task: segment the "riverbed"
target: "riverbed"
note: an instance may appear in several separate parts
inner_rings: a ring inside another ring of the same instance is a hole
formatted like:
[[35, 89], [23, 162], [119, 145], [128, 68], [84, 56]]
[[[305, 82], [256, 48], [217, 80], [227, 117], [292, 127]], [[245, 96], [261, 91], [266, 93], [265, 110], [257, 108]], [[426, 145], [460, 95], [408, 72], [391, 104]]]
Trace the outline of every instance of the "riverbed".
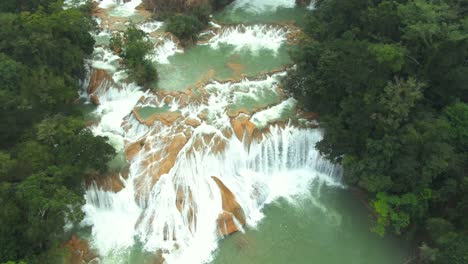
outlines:
[[[101, 26], [93, 58], [88, 61], [90, 76], [84, 86], [99, 72], [103, 77], [95, 92], [83, 91], [83, 100], [89, 104], [93, 94], [99, 99], [99, 106], [86, 109], [94, 123], [91, 130], [97, 135], [107, 136], [120, 155], [110, 164], [124, 188], [115, 192], [98, 185], [89, 186], [86, 196], [84, 234], [100, 256], [101, 263], [156, 263], [163, 260], [167, 263], [210, 263], [217, 264], [240, 263], [312, 263], [387, 264], [404, 263], [406, 254], [405, 243], [392, 238], [382, 238], [371, 232], [372, 215], [342, 182], [342, 169], [320, 156], [314, 145], [323, 137], [319, 124], [299, 108], [295, 99], [288, 97], [281, 87], [281, 80], [293, 66], [289, 54], [297, 45], [295, 37], [313, 6], [295, 7], [295, 0], [237, 0], [213, 16], [210, 28], [201, 33], [199, 43], [184, 49], [174, 37], [164, 33], [164, 23], [151, 20], [149, 14], [137, 9], [141, 1], [135, 0], [122, 4], [107, 0], [100, 3], [101, 12], [96, 19]], [[126, 28], [130, 21], [146, 32], [154, 43], [154, 51], [147, 56], [157, 67], [160, 77], [153, 90], [144, 91], [139, 87], [126, 81], [126, 73], [117, 56], [108, 49], [106, 43], [112, 34]]]

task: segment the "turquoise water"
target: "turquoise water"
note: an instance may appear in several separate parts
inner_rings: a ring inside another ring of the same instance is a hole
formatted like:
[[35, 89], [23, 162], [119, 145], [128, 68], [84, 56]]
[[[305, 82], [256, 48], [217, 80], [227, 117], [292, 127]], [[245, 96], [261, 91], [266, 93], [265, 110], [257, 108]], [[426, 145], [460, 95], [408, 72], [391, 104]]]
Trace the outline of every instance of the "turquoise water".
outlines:
[[408, 253], [405, 249], [406, 243], [392, 238], [382, 238], [368, 230], [371, 224], [370, 214], [356, 198], [346, 190], [340, 189], [334, 189], [323, 187], [320, 193], [320, 198], [313, 198], [317, 193], [301, 199], [294, 204], [281, 200], [264, 208], [265, 217], [255, 229], [247, 228], [246, 233], [237, 233], [221, 241], [215, 258], [212, 264], [232, 264], [236, 263], [253, 264], [285, 264], [301, 264], [305, 263], [318, 264], [393, 264], [404, 263]]
[[[294, 197], [293, 201], [279, 200], [263, 208], [264, 217], [255, 227], [245, 226], [245, 232], [238, 232], [219, 241], [219, 246], [213, 254], [212, 264], [264, 264], [301, 264], [306, 263], [329, 264], [403, 264], [406, 259], [408, 246], [404, 241], [388, 237], [382, 238], [371, 232], [372, 219], [371, 214], [359, 200], [346, 189], [311, 185], [309, 195]], [[260, 49], [255, 52], [247, 48], [240, 49], [228, 44], [221, 44], [216, 50], [208, 45], [195, 45], [168, 58], [170, 63], [157, 65], [160, 78], [158, 88], [163, 90], [178, 91], [193, 87], [198, 83], [216, 80], [220, 81], [250, 77], [255, 77], [288, 66], [292, 63], [289, 54], [291, 46], [284, 44], [275, 52], [268, 49]], [[299, 25], [304, 24], [304, 18], [308, 11], [303, 8], [291, 8], [279, 7], [255, 13], [248, 9], [236, 8], [232, 5], [213, 17], [220, 23], [242, 23], [246, 24], [263, 23], [286, 23], [293, 22]], [[284, 100], [283, 96], [270, 87], [256, 88], [253, 96], [249, 87], [241, 86], [234, 88], [230, 98], [230, 105], [226, 107], [226, 113], [233, 115], [240, 110], [252, 111], [269, 107]], [[105, 263], [157, 263], [157, 257], [150, 252], [144, 252], [142, 244], [137, 244], [109, 255]], [[146, 106], [139, 109], [139, 114], [144, 120], [154, 114], [168, 111], [170, 107], [166, 105], [161, 107]], [[124, 153], [120, 153], [117, 157], [108, 164], [113, 171], [122, 170], [126, 164]], [[291, 116], [293, 111], [288, 108], [279, 118], [283, 119]], [[195, 89], [193, 96], [199, 96]]]
[[240, 9], [234, 9], [234, 5], [230, 5], [221, 12], [213, 17], [218, 21], [222, 23], [229, 24], [234, 24], [241, 23], [245, 24], [266, 23], [293, 23], [299, 26], [304, 25], [306, 17], [308, 11], [306, 9], [297, 7], [293, 8], [288, 8], [280, 7], [276, 9], [272, 10], [268, 10], [265, 12], [257, 13], [239, 8]]
[[256, 53], [246, 49], [236, 50], [233, 45], [222, 44], [218, 49], [214, 49], [207, 45], [197, 45], [190, 48], [183, 53], [179, 53], [169, 58], [170, 64], [157, 65], [160, 78], [158, 85], [160, 89], [173, 91], [182, 90], [192, 87], [197, 83], [204, 80], [226, 80], [232, 78], [240, 78], [243, 74], [249, 76], [253, 76], [281, 68], [286, 65], [292, 63], [288, 52], [289, 48], [287, 45], [283, 45], [276, 54], [272, 51], [266, 49], [260, 50]]

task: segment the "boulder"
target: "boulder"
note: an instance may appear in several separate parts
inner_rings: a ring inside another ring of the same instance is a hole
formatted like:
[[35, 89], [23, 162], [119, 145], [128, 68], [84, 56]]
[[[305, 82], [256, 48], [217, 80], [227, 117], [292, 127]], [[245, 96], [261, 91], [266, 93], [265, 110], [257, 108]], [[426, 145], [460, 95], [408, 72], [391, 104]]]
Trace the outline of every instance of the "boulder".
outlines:
[[87, 91], [88, 91], [88, 94], [94, 94], [98, 89], [104, 81], [111, 81], [112, 79], [112, 77], [108, 74], [106, 70], [100, 69], [93, 69], [90, 79]]
[[247, 140], [249, 144], [254, 137], [254, 132], [259, 129], [257, 129], [256, 125], [252, 123], [247, 115], [241, 115], [236, 118], [232, 118], [231, 121], [231, 125], [234, 131], [234, 133], [240, 141], [242, 141], [244, 136], [244, 132], [246, 132]]
[[163, 123], [163, 124], [167, 126], [171, 126], [173, 122], [182, 116], [180, 112], [167, 112], [163, 113], [160, 113], [151, 115], [145, 122], [146, 125], [151, 126], [153, 125], [155, 121], [159, 121]]
[[144, 145], [144, 141], [142, 140], [135, 142], [130, 144], [125, 150], [125, 155], [126, 153], [127, 160], [132, 160], [137, 153], [142, 149]]
[[95, 105], [99, 105], [100, 103], [99, 97], [97, 95], [93, 94], [90, 96], [90, 101]]
[[199, 126], [201, 124], [199, 120], [190, 118], [186, 119], [185, 122], [186, 124], [191, 126], [195, 128]]
[[90, 249], [88, 241], [80, 239], [76, 235], [72, 235], [71, 239], [70, 240], [66, 242], [64, 246], [67, 248], [69, 253], [65, 261], [66, 264], [79, 264], [91, 262], [97, 258], [97, 254]]
[[148, 159], [144, 160], [144, 166], [149, 168], [149, 172], [152, 178], [152, 183], [155, 184], [159, 179], [162, 175], [168, 173], [174, 165], [177, 157], [180, 151], [185, 145], [187, 142], [187, 138], [182, 134], [177, 134], [177, 135], [169, 139], [164, 148], [151, 154]]
[[128, 169], [122, 172], [117, 172], [109, 173], [105, 175], [95, 174], [91, 175], [86, 181], [85, 183], [87, 187], [92, 186], [90, 185], [95, 184], [100, 188], [105, 191], [110, 191], [116, 193], [120, 191], [124, 188], [124, 184], [121, 179], [121, 177], [126, 178], [128, 178], [128, 173], [129, 173]]
[[219, 178], [212, 176], [212, 178], [218, 186], [220, 190], [222, 199], [222, 204], [223, 212], [219, 216], [217, 221], [218, 223], [218, 229], [221, 234], [226, 235], [239, 231], [239, 227], [235, 224], [234, 217], [235, 217], [240, 225], [245, 225], [246, 221], [245, 214], [242, 208], [239, 204], [235, 198], [234, 194], [227, 188]]

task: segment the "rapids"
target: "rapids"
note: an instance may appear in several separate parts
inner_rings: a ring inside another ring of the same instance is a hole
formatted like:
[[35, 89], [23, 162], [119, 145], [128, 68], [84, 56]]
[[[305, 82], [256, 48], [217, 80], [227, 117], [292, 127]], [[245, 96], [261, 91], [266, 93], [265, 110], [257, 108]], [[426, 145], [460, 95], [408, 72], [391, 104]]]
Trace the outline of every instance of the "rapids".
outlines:
[[[282, 22], [296, 19], [298, 14], [304, 14], [308, 10], [296, 8], [294, 0], [238, 0], [214, 17], [219, 21], [213, 21], [210, 28], [201, 34], [199, 43], [186, 50], [179, 46], [177, 39], [163, 32], [164, 23], [148, 20], [148, 14], [136, 8], [142, 0], [133, 0], [125, 3], [117, 0], [103, 0], [98, 5], [104, 10], [96, 21], [101, 25], [101, 31], [95, 35], [96, 45], [93, 56], [86, 62], [89, 69], [89, 75], [83, 86], [83, 98], [100, 102], [92, 111], [93, 120], [92, 131], [97, 135], [107, 136], [110, 142], [125, 160], [116, 172], [123, 187], [119, 192], [107, 191], [97, 184], [90, 185], [86, 193], [85, 218], [82, 225], [90, 228], [89, 241], [100, 256], [101, 263], [175, 263], [231, 263], [229, 259], [236, 258], [241, 263], [247, 263], [247, 254], [237, 254], [238, 248], [228, 246], [232, 238], [225, 235], [238, 231], [233, 237], [245, 236], [248, 240], [254, 231], [256, 240], [264, 225], [283, 218], [293, 223], [303, 221], [283, 214], [298, 210], [298, 201], [313, 201], [302, 205], [306, 223], [317, 224], [315, 214], [328, 215], [331, 211], [333, 226], [340, 226], [341, 214], [321, 201], [321, 192], [342, 192], [345, 187], [341, 182], [341, 168], [324, 159], [314, 147], [323, 135], [315, 121], [309, 119], [297, 106], [297, 101], [287, 96], [280, 87], [281, 80], [286, 74], [285, 68], [292, 66], [288, 53], [293, 46], [295, 27]], [[111, 34], [124, 28], [131, 20], [154, 41], [154, 49], [148, 56], [157, 66], [161, 78], [156, 92], [144, 91], [133, 83], [128, 83], [119, 58], [110, 51], [106, 44]], [[266, 250], [273, 258], [252, 260], [248, 263], [286, 263], [274, 261], [276, 252]], [[269, 245], [272, 233], [278, 232], [278, 236], [285, 240], [279, 225], [278, 231], [270, 230], [264, 245]], [[318, 263], [343, 263], [329, 260], [317, 259]], [[313, 263], [299, 257], [294, 263]], [[305, 225], [299, 229], [301, 234], [309, 234]], [[357, 249], [368, 246], [363, 242], [355, 244]], [[305, 238], [298, 243], [309, 243], [316, 240]], [[239, 24], [240, 17], [246, 17], [246, 24]], [[278, 23], [270, 24], [277, 14]], [[99, 79], [97, 72], [106, 72]], [[268, 216], [271, 211], [278, 213]], [[260, 247], [258, 252], [266, 251]]]

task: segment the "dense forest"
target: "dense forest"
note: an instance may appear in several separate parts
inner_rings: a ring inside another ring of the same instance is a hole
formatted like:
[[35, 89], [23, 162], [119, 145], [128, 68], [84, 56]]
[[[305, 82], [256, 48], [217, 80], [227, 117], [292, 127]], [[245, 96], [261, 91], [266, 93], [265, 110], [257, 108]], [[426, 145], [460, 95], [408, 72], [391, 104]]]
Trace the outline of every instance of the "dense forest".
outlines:
[[[379, 235], [395, 234], [407, 236], [418, 247], [413, 263], [468, 264], [468, 76], [468, 0], [317, 0], [315, 9], [310, 13], [300, 46], [292, 55], [297, 66], [285, 80], [285, 88], [300, 101], [304, 108], [319, 114], [324, 137], [317, 147], [327, 157], [343, 166], [347, 185], [359, 187], [368, 198], [376, 224], [370, 228]], [[84, 218], [81, 208], [84, 203], [85, 180], [106, 171], [108, 162], [116, 155], [105, 137], [93, 136], [76, 101], [86, 72], [83, 61], [93, 52], [94, 40], [91, 34], [96, 26], [90, 16], [91, 2], [79, 8], [64, 9], [61, 0], [0, 0], [0, 11], [0, 141], [0, 263], [58, 263], [66, 253], [63, 244], [70, 236], [70, 231]], [[123, 35], [114, 35], [109, 46], [121, 56], [129, 70], [130, 79], [142, 85], [150, 85], [158, 80], [157, 70], [145, 57], [151, 47], [142, 31], [130, 26]], [[218, 0], [211, 7], [184, 11], [176, 16], [166, 17], [168, 30], [181, 39], [186, 45], [193, 44], [199, 31], [208, 25], [210, 13], [231, 1]]]
[[325, 133], [324, 138], [318, 145], [319, 150], [329, 158], [343, 165], [347, 184], [363, 189], [369, 196], [376, 220], [372, 230], [381, 235], [386, 233], [407, 234], [419, 247], [416, 263], [468, 264], [468, 177], [467, 172], [468, 159], [468, 2], [464, 0], [317, 0], [315, 10], [311, 12], [302, 46], [293, 56], [298, 68], [292, 71], [285, 84], [289, 91], [302, 101], [304, 107], [321, 115], [320, 121]]
[[87, 127], [82, 115], [74, 102], [78, 96], [80, 81], [85, 75], [83, 60], [93, 52], [94, 40], [90, 33], [95, 26], [89, 15], [89, 4], [80, 9], [75, 8], [63, 10], [62, 1], [48, 0], [1, 0], [0, 7], [0, 102], [2, 110], [0, 117], [0, 212], [0, 263], [14, 263], [22, 261], [26, 263], [56, 263], [56, 259], [63, 253], [59, 246], [67, 237], [64, 226], [71, 227], [83, 218], [81, 207], [84, 203], [84, 179], [93, 172], [105, 171], [107, 162], [114, 156], [114, 150], [103, 137], [95, 137]]

